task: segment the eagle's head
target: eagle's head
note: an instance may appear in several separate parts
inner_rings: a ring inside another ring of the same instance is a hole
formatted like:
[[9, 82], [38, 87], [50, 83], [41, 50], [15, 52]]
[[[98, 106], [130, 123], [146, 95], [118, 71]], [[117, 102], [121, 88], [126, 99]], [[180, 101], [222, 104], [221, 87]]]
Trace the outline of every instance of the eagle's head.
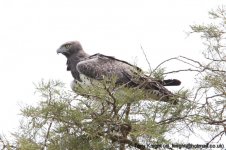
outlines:
[[80, 43], [81, 42], [75, 41], [69, 41], [71, 42], [67, 42], [61, 45], [60, 48], [57, 49], [57, 53], [61, 53], [67, 57], [67, 58], [73, 55], [73, 54], [77, 54], [79, 51], [83, 51], [83, 49]]

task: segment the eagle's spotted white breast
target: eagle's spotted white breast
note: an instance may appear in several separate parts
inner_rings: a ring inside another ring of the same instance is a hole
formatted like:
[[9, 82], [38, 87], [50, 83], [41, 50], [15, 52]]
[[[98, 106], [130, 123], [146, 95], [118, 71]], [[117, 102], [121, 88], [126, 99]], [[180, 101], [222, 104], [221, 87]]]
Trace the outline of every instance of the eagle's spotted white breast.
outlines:
[[97, 83], [98, 82], [94, 79], [92, 79], [88, 77], [83, 74], [80, 74], [80, 79], [82, 80], [73, 80], [71, 83], [71, 87], [75, 92], [76, 90], [76, 86], [80, 86], [84, 88], [92, 86], [95, 86]]

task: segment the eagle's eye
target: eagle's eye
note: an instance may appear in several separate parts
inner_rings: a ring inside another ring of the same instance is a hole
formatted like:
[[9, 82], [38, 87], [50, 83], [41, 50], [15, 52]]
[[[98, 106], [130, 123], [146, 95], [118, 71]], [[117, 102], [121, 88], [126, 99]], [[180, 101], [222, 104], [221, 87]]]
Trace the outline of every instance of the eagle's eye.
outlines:
[[66, 44], [65, 47], [67, 49], [69, 49], [71, 46], [71, 44]]

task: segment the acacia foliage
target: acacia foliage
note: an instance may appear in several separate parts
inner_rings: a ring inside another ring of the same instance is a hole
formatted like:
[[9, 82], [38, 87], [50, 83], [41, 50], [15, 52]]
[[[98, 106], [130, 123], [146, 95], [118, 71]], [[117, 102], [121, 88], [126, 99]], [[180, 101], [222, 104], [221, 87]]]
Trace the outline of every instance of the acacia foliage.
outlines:
[[195, 116], [201, 121], [197, 122], [200, 129], [212, 131], [212, 137], [207, 143], [213, 142], [215, 139], [215, 142], [220, 140], [226, 131], [226, 110], [225, 112], [226, 104], [226, 7], [222, 6], [217, 9], [210, 11], [209, 14], [212, 23], [204, 25], [191, 25], [192, 33], [199, 33], [204, 42], [206, 48], [203, 52], [204, 62], [194, 61], [196, 60], [191, 60], [193, 67], [198, 71], [196, 79], [198, 84], [195, 90], [193, 99], [196, 101], [199, 114]]
[[27, 106], [21, 110], [24, 117], [24, 122], [22, 122], [20, 130], [15, 135], [17, 139], [15, 144], [22, 149], [27, 146], [34, 149], [42, 149], [46, 148], [51, 149], [119, 149], [131, 148], [146, 149], [152, 144], [168, 143], [171, 141], [165, 138], [164, 134], [171, 131], [177, 122], [173, 120], [182, 116], [182, 115], [190, 105], [181, 104], [175, 105], [163, 102], [161, 103], [153, 101], [141, 100], [144, 95], [143, 90], [135, 89], [131, 89], [124, 87], [117, 87], [112, 83], [101, 82], [99, 87], [84, 89], [80, 88], [78, 93], [86, 97], [85, 98], [65, 89], [63, 84], [59, 81], [50, 81], [46, 82], [42, 81], [36, 86], [37, 92], [41, 94], [42, 100], [35, 106]]

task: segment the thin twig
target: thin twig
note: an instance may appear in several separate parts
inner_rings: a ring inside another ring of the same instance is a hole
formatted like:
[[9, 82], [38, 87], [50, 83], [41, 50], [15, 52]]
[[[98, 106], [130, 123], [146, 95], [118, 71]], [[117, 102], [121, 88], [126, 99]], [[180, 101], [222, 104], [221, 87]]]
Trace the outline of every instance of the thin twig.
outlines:
[[172, 60], [179, 59], [176, 57], [172, 57], [174, 58], [170, 58], [160, 63], [153, 71], [154, 72], [162, 65], [167, 62]]
[[199, 70], [188, 68], [189, 69], [184, 69], [172, 71], [167, 72], [163, 73], [164, 75], [167, 74], [177, 73], [182, 72], [189, 72], [187, 71], [192, 72], [190, 71], [195, 72], [202, 72]]
[[210, 143], [219, 136], [225, 132], [223, 131], [222, 131], [216, 135], [208, 142], [205, 144], [209, 144]]
[[146, 54], [141, 44], [140, 46], [142, 51], [149, 66], [149, 71], [152, 72], [151, 66]]

